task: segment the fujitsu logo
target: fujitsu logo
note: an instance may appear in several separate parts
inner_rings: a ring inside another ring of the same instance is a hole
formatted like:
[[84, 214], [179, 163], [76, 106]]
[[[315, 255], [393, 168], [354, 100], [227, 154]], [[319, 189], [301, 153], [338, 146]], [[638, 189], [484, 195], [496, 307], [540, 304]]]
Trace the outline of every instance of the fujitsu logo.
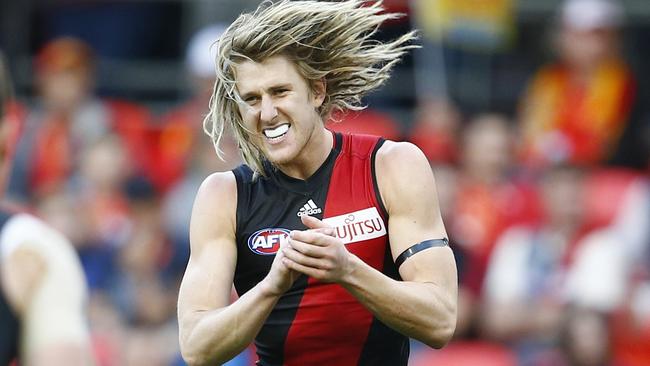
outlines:
[[318, 214], [322, 213], [322, 210], [316, 205], [312, 199], [308, 199], [310, 200], [302, 206], [297, 214], [298, 218], [299, 217], [306, 215], [311, 215]]
[[385, 224], [375, 207], [371, 207], [366, 209], [338, 216], [327, 218], [322, 221], [335, 228], [335, 235], [346, 244], [367, 240], [384, 236], [387, 232]]

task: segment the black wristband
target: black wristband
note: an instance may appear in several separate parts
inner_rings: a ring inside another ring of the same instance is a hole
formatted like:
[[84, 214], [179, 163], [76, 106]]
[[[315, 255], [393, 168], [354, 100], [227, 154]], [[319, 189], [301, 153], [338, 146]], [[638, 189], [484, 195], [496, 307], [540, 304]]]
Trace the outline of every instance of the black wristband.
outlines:
[[396, 267], [399, 268], [406, 259], [419, 252], [426, 249], [434, 247], [441, 247], [448, 246], [449, 242], [447, 238], [441, 239], [432, 239], [423, 241], [414, 245], [407, 249], [398, 256], [395, 261]]

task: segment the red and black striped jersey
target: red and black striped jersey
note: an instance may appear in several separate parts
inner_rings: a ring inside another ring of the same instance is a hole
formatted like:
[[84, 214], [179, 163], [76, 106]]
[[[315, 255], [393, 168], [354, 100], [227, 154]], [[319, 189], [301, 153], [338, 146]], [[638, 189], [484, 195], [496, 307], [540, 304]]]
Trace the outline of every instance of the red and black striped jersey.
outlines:
[[[266, 276], [283, 237], [293, 230], [306, 230], [300, 219], [300, 215], [312, 215], [335, 227], [336, 235], [345, 243], [348, 250], [379, 271], [392, 278], [401, 280], [391, 255], [387, 227], [388, 217], [378, 190], [374, 165], [375, 157], [384, 140], [377, 137], [336, 133], [332, 150], [324, 163], [312, 176], [305, 180], [294, 179], [267, 164], [265, 176], [254, 177], [250, 168], [242, 166], [234, 170], [238, 194], [236, 220], [237, 262], [234, 280], [235, 287], [240, 296], [252, 288]], [[409, 339], [386, 326], [340, 285], [300, 276], [289, 291], [281, 297], [264, 324], [255, 340], [260, 365], [407, 365], [409, 350]]]

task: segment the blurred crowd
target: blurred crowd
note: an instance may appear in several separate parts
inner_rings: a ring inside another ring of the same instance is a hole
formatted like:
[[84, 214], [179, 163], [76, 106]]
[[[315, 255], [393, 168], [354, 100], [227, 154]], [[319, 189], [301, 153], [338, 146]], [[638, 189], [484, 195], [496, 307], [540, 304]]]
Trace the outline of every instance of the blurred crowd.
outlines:
[[[469, 114], [449, 97], [438, 93], [424, 93], [418, 98], [413, 121], [399, 121], [373, 104], [361, 112], [333, 116], [328, 126], [333, 130], [377, 134], [389, 139], [410, 141], [419, 146], [430, 160], [437, 182], [440, 206], [459, 268], [460, 294], [458, 326], [454, 341], [440, 352], [414, 344], [410, 363], [417, 365], [650, 365], [650, 121], [643, 86], [626, 62], [619, 46], [624, 15], [617, 2], [601, 0], [568, 0], [558, 12], [554, 60], [533, 73], [513, 116], [487, 111]], [[29, 103], [19, 101], [10, 106], [12, 121], [20, 127], [13, 149], [14, 161], [8, 193], [10, 199], [23, 203], [71, 239], [81, 259], [90, 286], [89, 317], [95, 351], [101, 365], [180, 365], [175, 313], [178, 284], [189, 255], [188, 227], [193, 198], [203, 178], [212, 172], [231, 169], [241, 163], [236, 143], [228, 138], [222, 145], [226, 158], [220, 161], [202, 127], [213, 83], [212, 43], [224, 28], [218, 24], [201, 29], [188, 43], [185, 63], [192, 80], [193, 96], [165, 113], [153, 113], [144, 105], [129, 100], [101, 98], [95, 90], [96, 55], [90, 45], [74, 37], [59, 37], [44, 44], [34, 59], [35, 94]], [[254, 358], [249, 351], [231, 363], [251, 366]], [[388, 5], [404, 11], [404, 2], [387, 1]]]
[[12, 149], [14, 157], [8, 192], [9, 199], [24, 204], [70, 239], [79, 254], [90, 288], [89, 315], [95, 350], [101, 365], [159, 365], [182, 364], [179, 353], [176, 320], [176, 301], [180, 280], [189, 256], [189, 222], [194, 196], [202, 180], [212, 172], [231, 169], [240, 164], [236, 145], [231, 139], [222, 145], [226, 157], [224, 161], [217, 158], [213, 145], [203, 133], [201, 123], [211, 92], [214, 73], [209, 49], [223, 28], [210, 26], [196, 36], [188, 50], [187, 66], [192, 72], [196, 93], [192, 99], [162, 115], [155, 116], [143, 105], [127, 100], [101, 98], [95, 94], [93, 75], [96, 59], [90, 46], [79, 39], [68, 37], [54, 39], [41, 49], [34, 62], [38, 95], [34, 105], [17, 103], [11, 106], [11, 121], [18, 124], [20, 133]]

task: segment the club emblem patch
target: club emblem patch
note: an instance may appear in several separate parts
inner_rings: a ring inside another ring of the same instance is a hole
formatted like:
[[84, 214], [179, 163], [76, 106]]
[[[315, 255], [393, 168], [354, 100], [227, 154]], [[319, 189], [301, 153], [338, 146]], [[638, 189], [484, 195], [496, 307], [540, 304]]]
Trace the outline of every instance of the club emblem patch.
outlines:
[[255, 253], [261, 255], [273, 255], [279, 250], [281, 241], [288, 238], [290, 231], [282, 228], [266, 228], [257, 231], [248, 238], [248, 247]]

